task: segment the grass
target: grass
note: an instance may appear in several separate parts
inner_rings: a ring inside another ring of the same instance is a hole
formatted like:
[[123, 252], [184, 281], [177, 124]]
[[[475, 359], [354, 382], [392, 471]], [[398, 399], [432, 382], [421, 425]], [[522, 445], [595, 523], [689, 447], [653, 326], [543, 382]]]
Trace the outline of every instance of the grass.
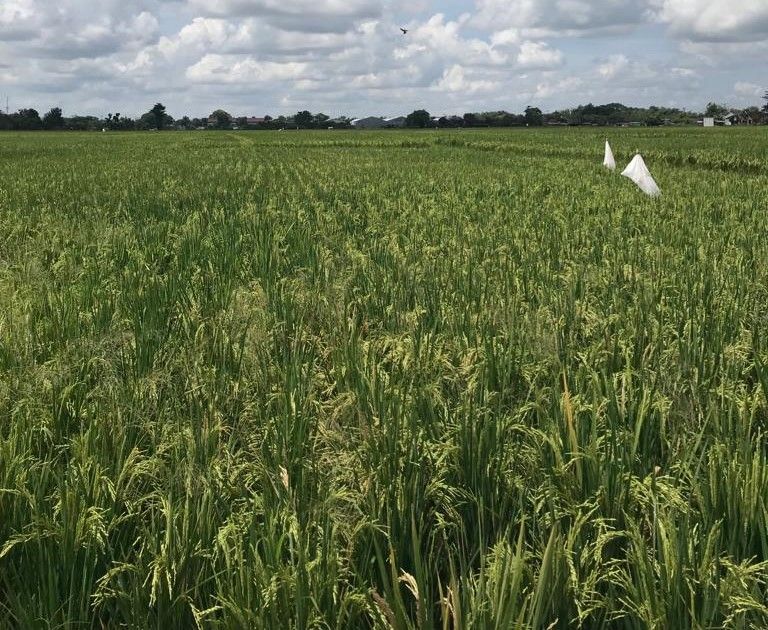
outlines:
[[664, 194], [660, 200], [647, 199], [627, 180], [601, 169], [603, 131], [570, 130], [391, 133], [3, 134], [0, 150], [0, 560], [0, 626], [12, 628], [618, 628], [748, 628], [768, 626], [768, 219], [768, 129], [612, 130], [609, 135], [620, 165], [641, 149]]

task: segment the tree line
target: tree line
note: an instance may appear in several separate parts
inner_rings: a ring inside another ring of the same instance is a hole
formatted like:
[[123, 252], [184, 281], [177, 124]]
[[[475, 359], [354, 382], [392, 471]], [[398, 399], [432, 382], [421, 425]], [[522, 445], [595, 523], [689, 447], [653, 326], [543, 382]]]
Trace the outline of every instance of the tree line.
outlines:
[[[406, 116], [402, 126], [413, 128], [444, 127], [509, 127], [555, 125], [583, 125], [606, 126], [629, 124], [656, 126], [668, 124], [694, 124], [703, 117], [722, 119], [730, 114], [736, 116], [739, 123], [768, 124], [768, 91], [765, 92], [763, 107], [753, 106], [742, 109], [729, 108], [725, 105], [711, 102], [703, 113], [673, 108], [651, 106], [647, 108], [629, 107], [619, 103], [581, 105], [575, 108], [543, 113], [540, 108], [528, 106], [521, 114], [499, 111], [467, 113], [462, 115], [435, 117], [424, 109], [416, 110]], [[162, 103], [158, 103], [136, 120], [118, 113], [110, 113], [104, 118], [77, 115], [65, 118], [60, 107], [54, 107], [42, 116], [34, 108], [23, 108], [14, 113], [0, 113], [0, 130], [144, 131], [153, 130], [234, 129], [272, 130], [290, 128], [297, 129], [322, 129], [330, 127], [342, 129], [353, 127], [353, 120], [347, 117], [331, 119], [329, 115], [302, 110], [291, 116], [265, 116], [261, 118], [235, 117], [220, 108], [205, 118], [182, 117], [174, 120]]]

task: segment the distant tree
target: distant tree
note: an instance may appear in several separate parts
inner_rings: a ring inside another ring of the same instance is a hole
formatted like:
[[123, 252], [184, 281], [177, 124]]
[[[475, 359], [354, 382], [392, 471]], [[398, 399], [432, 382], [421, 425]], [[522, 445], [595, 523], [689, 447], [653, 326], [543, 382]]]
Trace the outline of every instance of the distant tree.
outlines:
[[214, 127], [218, 129], [228, 129], [231, 127], [233, 119], [231, 115], [227, 112], [223, 110], [219, 109], [211, 113], [211, 118], [215, 119]]
[[474, 113], [466, 113], [463, 115], [464, 125], [470, 127], [478, 126], [480, 123], [478, 116]]
[[136, 129], [136, 122], [129, 117], [123, 117], [118, 113], [114, 115], [112, 123], [112, 129], [117, 130], [127, 131], [131, 131]]
[[420, 110], [416, 110], [407, 116], [405, 123], [407, 127], [416, 128], [425, 128], [431, 125], [431, 117], [428, 111], [422, 109]]
[[[504, 127], [521, 126], [525, 125], [534, 126], [541, 126], [543, 123], [543, 115], [541, 115], [541, 122], [537, 122], [536, 120], [530, 120], [526, 114], [522, 115], [517, 115], [506, 112], [502, 112], [497, 121], [498, 125]], [[532, 109], [536, 111], [536, 108]]]
[[569, 123], [574, 124], [605, 125], [615, 125], [623, 123], [635, 121], [639, 113], [619, 103], [611, 103], [603, 105], [594, 105], [590, 103], [586, 105], [582, 105], [571, 111], [568, 117]]
[[453, 128], [460, 127], [464, 125], [464, 119], [459, 116], [443, 116], [438, 119], [438, 126], [445, 128]]
[[711, 102], [707, 105], [704, 116], [708, 117], [717, 118], [721, 118], [727, 114], [729, 110], [726, 106], [717, 103]]
[[14, 128], [21, 130], [38, 130], [42, 128], [42, 121], [37, 110], [30, 108], [18, 110], [18, 113], [12, 116], [14, 123]]
[[569, 110], [564, 110], [562, 111], [556, 111], [549, 113], [543, 115], [544, 123], [551, 123], [563, 125], [567, 125], [570, 121], [571, 111]]
[[93, 116], [73, 116], [73, 117], [65, 119], [65, 128], [69, 130], [86, 131], [94, 131], [103, 128], [102, 121]]
[[61, 109], [57, 107], [54, 107], [45, 114], [42, 121], [43, 127], [48, 130], [56, 130], [64, 128], [64, 120]]
[[149, 113], [153, 116], [154, 120], [154, 128], [161, 130], [164, 128], [167, 121], [166, 107], [161, 103], [156, 103], [150, 111]]
[[[647, 108], [629, 107], [619, 103], [596, 105], [590, 103], [579, 107], [543, 114], [539, 108], [528, 107], [523, 115], [502, 111], [466, 113], [463, 117], [446, 116], [435, 122], [425, 110], [417, 110], [406, 118], [408, 127], [453, 126], [480, 127], [499, 127], [553, 123], [575, 125], [614, 125], [626, 123], [644, 124], [650, 126], [661, 124], [694, 124], [702, 117], [701, 113], [667, 107], [651, 106]], [[174, 119], [165, 112], [165, 107], [158, 103], [138, 120], [121, 117], [120, 113], [110, 114], [101, 119], [91, 116], [62, 117], [60, 108], [53, 108], [42, 119], [35, 109], [26, 109], [10, 114], [0, 112], [0, 130], [58, 129], [100, 130], [105, 127], [116, 130], [137, 130], [174, 128]], [[278, 129], [292, 124], [310, 128], [331, 124], [327, 115], [320, 113], [314, 115], [306, 110], [288, 118], [282, 115], [276, 118], [266, 116], [257, 127], [263, 129]], [[738, 122], [768, 122], [768, 92], [765, 93], [763, 105], [733, 111], [738, 117]], [[231, 116], [223, 110], [216, 110], [209, 125], [224, 129], [229, 128], [233, 121]], [[184, 129], [204, 127], [209, 124], [209, 119], [191, 118], [184, 116], [175, 127]], [[709, 103], [706, 114], [719, 118], [731, 111], [718, 103]], [[335, 128], [349, 127], [348, 121], [340, 118], [332, 123]], [[237, 119], [240, 124], [244, 123], [244, 119]]]
[[294, 123], [299, 127], [303, 128], [307, 128], [313, 126], [314, 118], [311, 112], [305, 110], [297, 113], [294, 117]]
[[766, 102], [761, 111], [767, 115], [768, 115], [768, 89], [764, 94], [763, 98]]
[[539, 126], [543, 126], [543, 116], [542, 112], [539, 108], [535, 107], [528, 106], [525, 110], [525, 124], [531, 127]]
[[143, 130], [156, 129], [156, 121], [154, 116], [151, 112], [147, 112], [141, 116], [137, 122], [136, 126], [137, 130]]
[[125, 120], [121, 118], [121, 114], [118, 112], [114, 114], [109, 113], [105, 120], [105, 127], [111, 130], [116, 130], [127, 129], [125, 122]]

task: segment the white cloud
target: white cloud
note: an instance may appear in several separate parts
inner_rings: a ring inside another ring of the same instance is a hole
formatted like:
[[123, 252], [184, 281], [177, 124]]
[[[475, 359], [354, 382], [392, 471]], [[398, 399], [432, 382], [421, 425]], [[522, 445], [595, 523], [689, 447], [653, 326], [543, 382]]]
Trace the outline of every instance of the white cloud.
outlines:
[[730, 73], [728, 85], [732, 85], [732, 77], [734, 73], [741, 76], [749, 75], [753, 81], [757, 80], [764, 81], [765, 74], [761, 70], [761, 64], [753, 64], [750, 60], [765, 58], [768, 53], [768, 39], [763, 41], [747, 42], [707, 42], [686, 40], [680, 43], [680, 51], [689, 58], [690, 62], [702, 68], [703, 73], [710, 75], [714, 72], [722, 71]]
[[[264, 55], [282, 56], [289, 55], [294, 57], [316, 53], [324, 53], [341, 50], [355, 42], [355, 32], [343, 33], [334, 33], [285, 31], [255, 19], [249, 18], [233, 21], [217, 18], [196, 17], [175, 36], [161, 38], [156, 49], [167, 58], [206, 54], [211, 51], [220, 54], [249, 54], [260, 53]], [[362, 33], [364, 26], [357, 30], [358, 35]]]
[[529, 69], [540, 69], [557, 67], [563, 63], [563, 55], [561, 51], [553, 49], [543, 42], [525, 42], [521, 45], [517, 60], [517, 64], [520, 68]]
[[614, 54], [607, 61], [599, 65], [597, 69], [600, 76], [606, 79], [611, 79], [615, 77], [629, 66], [629, 59], [623, 54]]
[[464, 38], [461, 34], [462, 29], [466, 26], [470, 17], [467, 13], [454, 20], [447, 20], [444, 14], [438, 13], [429, 18], [425, 23], [414, 26], [409, 32], [406, 43], [395, 51], [395, 58], [400, 59], [410, 59], [428, 54], [435, 55], [467, 64], [490, 65], [501, 65], [508, 61], [507, 55], [496, 49], [490, 42], [477, 38]]
[[386, 89], [399, 88], [411, 86], [418, 86], [423, 75], [417, 65], [412, 64], [400, 70], [400, 68], [362, 74], [353, 77], [350, 83], [351, 87], [355, 89], [377, 90]]
[[700, 76], [697, 71], [691, 68], [685, 67], [672, 67], [669, 71], [673, 77], [678, 78], [685, 79], [692, 78]]
[[[250, 109], [256, 107], [274, 114], [285, 108], [327, 109], [340, 113], [400, 112], [420, 107], [436, 110], [506, 109], [519, 111], [529, 103], [545, 108], [617, 100], [640, 104], [681, 102], [695, 108], [711, 100], [754, 102], [766, 77], [759, 62], [768, 55], [768, 0], [465, 0], [439, 3], [429, 0], [70, 0], [0, 0], [0, 82], [10, 86], [19, 106], [63, 106], [66, 111], [121, 111], [139, 114], [161, 99], [173, 113], [205, 114], [217, 107]], [[410, 29], [404, 37], [400, 25]]]
[[764, 0], [655, 0], [658, 20], [669, 25], [675, 35], [682, 36], [695, 41], [726, 42], [768, 40], [768, 2]]
[[9, 40], [14, 39], [28, 37], [32, 35], [40, 25], [40, 15], [37, 10], [34, 0], [4, 0], [0, 5], [0, 39], [5, 39]]
[[273, 14], [298, 15], [312, 14], [316, 15], [362, 17], [377, 15], [381, 12], [380, 3], [369, 0], [292, 0], [288, 3], [284, 0], [215, 0], [191, 0], [190, 5], [199, 11], [228, 16], [260, 16]]
[[584, 86], [584, 81], [578, 77], [568, 77], [558, 81], [550, 82], [542, 82], [537, 85], [533, 97], [540, 99], [547, 99], [556, 94], [571, 93], [578, 90]]
[[15, 53], [30, 56], [45, 56], [68, 59], [83, 57], [96, 57], [124, 50], [131, 50], [155, 41], [159, 34], [159, 23], [148, 7], [154, 4], [148, 0], [124, 3], [113, 0], [104, 0], [92, 6], [83, 0], [59, 0], [53, 8], [46, 0], [1, 0], [0, 5], [0, 42], [16, 40], [20, 44]]
[[461, 66], [456, 64], [445, 70], [441, 79], [433, 86], [438, 90], [456, 93], [469, 93], [488, 92], [492, 91], [498, 87], [498, 83], [493, 81], [480, 79], [474, 80], [467, 77], [467, 71]]
[[765, 93], [765, 88], [755, 83], [739, 81], [734, 84], [734, 91], [737, 95], [747, 97], [760, 97]]
[[491, 44], [494, 46], [506, 46], [518, 44], [521, 38], [519, 30], [514, 28], [510, 28], [495, 32], [491, 35]]
[[643, 86], [647, 86], [657, 81], [662, 82], [666, 80], [680, 80], [695, 77], [696, 73], [689, 69], [677, 67], [660, 67], [643, 60], [630, 60], [625, 54], [614, 54], [597, 66], [597, 75], [603, 79], [614, 84]]
[[198, 62], [186, 70], [186, 77], [196, 83], [223, 83], [236, 84], [294, 80], [306, 78], [306, 73], [308, 68], [306, 64], [292, 62], [280, 63], [260, 61], [249, 57], [243, 59], [226, 55], [209, 54], [205, 56]]
[[382, 4], [373, 0], [205, 0], [190, 0], [189, 5], [195, 10], [205, 15], [225, 17], [256, 17], [272, 24], [288, 30], [296, 30], [304, 32], [343, 32], [360, 20], [378, 17], [382, 14]]
[[557, 33], [574, 34], [604, 31], [612, 32], [645, 22], [649, 18], [642, 0], [476, 0], [477, 12], [473, 19], [475, 23], [481, 26], [497, 28], [500, 26], [513, 27], [530, 30], [529, 35], [537, 33]]

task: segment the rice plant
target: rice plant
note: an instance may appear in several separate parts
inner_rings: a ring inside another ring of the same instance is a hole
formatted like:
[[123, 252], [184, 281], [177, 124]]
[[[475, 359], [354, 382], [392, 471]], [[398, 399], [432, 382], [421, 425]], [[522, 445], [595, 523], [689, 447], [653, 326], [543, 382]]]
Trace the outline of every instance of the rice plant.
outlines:
[[664, 195], [647, 199], [628, 181], [601, 168], [603, 131], [502, 131], [4, 135], [0, 157], [0, 628], [385, 628], [457, 630], [475, 628], [768, 628], [768, 154], [766, 129], [616, 130], [610, 140], [620, 164], [641, 150]]

